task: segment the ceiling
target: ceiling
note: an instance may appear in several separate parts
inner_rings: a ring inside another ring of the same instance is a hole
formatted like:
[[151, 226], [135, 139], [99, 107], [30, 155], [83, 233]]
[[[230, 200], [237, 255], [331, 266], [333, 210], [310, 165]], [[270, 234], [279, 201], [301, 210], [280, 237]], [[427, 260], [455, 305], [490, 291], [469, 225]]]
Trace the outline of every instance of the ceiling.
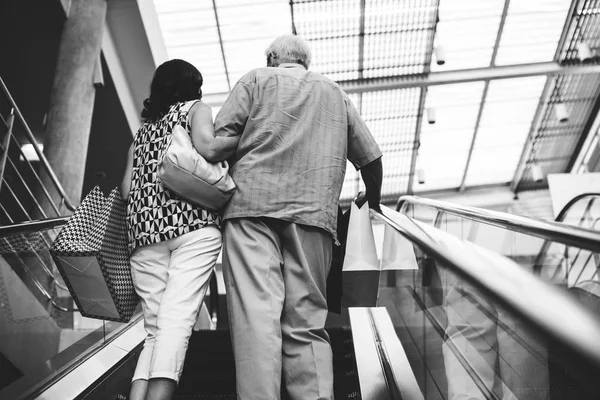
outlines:
[[[516, 192], [547, 186], [544, 175], [571, 171], [584, 147], [588, 133], [596, 134], [595, 120], [599, 105], [600, 69], [600, 6], [595, 0], [364, 0], [153, 0], [168, 58], [182, 58], [195, 64], [204, 76], [204, 97], [216, 113], [231, 87], [248, 70], [265, 65], [264, 50], [277, 35], [295, 33], [309, 40], [314, 55], [311, 69], [335, 80], [347, 91], [382, 149], [384, 170], [383, 198], [393, 200], [406, 193], [422, 194], [503, 185]], [[362, 185], [356, 171], [349, 165], [342, 193], [342, 200], [353, 198]], [[590, 58], [577, 46], [582, 42], [588, 46]], [[557, 115], [566, 110], [568, 121], [559, 122]], [[435, 114], [435, 123], [428, 122]]]

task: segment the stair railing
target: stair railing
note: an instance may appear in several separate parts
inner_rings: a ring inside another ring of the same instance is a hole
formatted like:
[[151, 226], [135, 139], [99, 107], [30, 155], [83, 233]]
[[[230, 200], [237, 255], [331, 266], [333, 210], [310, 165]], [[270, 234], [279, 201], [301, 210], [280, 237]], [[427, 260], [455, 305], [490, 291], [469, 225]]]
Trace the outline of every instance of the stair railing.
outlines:
[[[27, 220], [42, 218], [58, 217], [63, 216], [58, 206], [63, 205], [70, 211], [74, 211], [75, 207], [68, 196], [58, 179], [20, 111], [3, 80], [0, 77], [0, 87], [9, 108], [8, 117], [4, 118], [0, 109], [0, 194], [4, 193], [0, 202], [0, 210], [4, 215], [4, 224], [10, 224]], [[21, 146], [30, 143], [39, 160], [40, 166], [39, 171], [26, 156]], [[41, 170], [47, 175], [54, 189], [60, 198], [60, 204], [56, 203], [50, 193], [51, 188], [45, 186], [40, 176]], [[46, 198], [54, 215], [48, 215], [48, 210], [44, 210], [40, 203], [40, 196]], [[27, 205], [30, 201], [35, 207], [33, 213]], [[14, 203], [12, 208], [6, 204], [6, 199]], [[25, 174], [30, 175], [32, 179], [26, 179]], [[15, 217], [15, 213], [21, 214], [20, 218]], [[33, 216], [34, 211], [40, 215]], [[16, 128], [20, 128], [17, 135]], [[36, 188], [40, 189], [36, 193]]]

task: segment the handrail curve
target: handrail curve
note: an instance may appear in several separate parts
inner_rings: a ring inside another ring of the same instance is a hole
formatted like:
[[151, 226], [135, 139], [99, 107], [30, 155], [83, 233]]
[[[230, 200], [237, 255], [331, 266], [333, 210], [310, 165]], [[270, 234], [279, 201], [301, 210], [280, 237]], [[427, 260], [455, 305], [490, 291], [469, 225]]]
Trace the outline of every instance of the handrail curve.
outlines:
[[555, 222], [550, 222], [532, 218], [469, 206], [460, 205], [442, 201], [406, 195], [399, 198], [396, 207], [396, 211], [401, 211], [409, 204], [425, 206], [472, 220], [513, 231], [527, 234], [560, 243], [600, 253], [600, 232]]
[[571, 207], [582, 199], [588, 197], [596, 197], [600, 198], [600, 193], [597, 193], [591, 192], [589, 193], [583, 193], [576, 196], [571, 199], [561, 210], [555, 219], [556, 222], [563, 222], [568, 212], [570, 211]]
[[[573, 205], [577, 203], [582, 199], [588, 197], [600, 197], [600, 193], [583, 193], [572, 198], [561, 210], [555, 219], [555, 222], [562, 223], [573, 206]], [[533, 265], [533, 271], [537, 274], [541, 273], [545, 259], [552, 242], [551, 240], [545, 240], [537, 256]], [[589, 210], [593, 203], [591, 198], [579, 222], [580, 226], [584, 217]], [[580, 274], [575, 283], [577, 282], [584, 270], [582, 267]], [[579, 256], [581, 249], [580, 249], [575, 259]]]
[[[381, 206], [382, 213], [371, 210], [372, 215], [394, 228], [403, 236], [418, 246], [427, 254], [437, 260], [509, 311], [524, 319], [552, 338], [557, 339], [564, 345], [600, 368], [600, 347], [597, 342], [600, 335], [600, 320], [595, 314], [581, 306], [574, 298], [560, 289], [542, 281], [507, 258], [468, 242], [463, 241], [448, 234], [453, 239], [452, 246], [443, 245], [432, 233], [443, 232], [424, 224], [419, 223], [408, 217], [385, 206]], [[562, 314], [557, 318], [557, 309]]]

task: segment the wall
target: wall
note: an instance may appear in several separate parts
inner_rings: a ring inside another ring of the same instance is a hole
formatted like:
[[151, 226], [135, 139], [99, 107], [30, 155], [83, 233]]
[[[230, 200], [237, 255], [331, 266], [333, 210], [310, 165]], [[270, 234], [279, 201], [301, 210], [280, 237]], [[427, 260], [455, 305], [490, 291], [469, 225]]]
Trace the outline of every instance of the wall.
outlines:
[[133, 139], [131, 131], [120, 102], [110, 73], [103, 58], [102, 62], [104, 78], [104, 87], [97, 90], [94, 108], [83, 189], [83, 195], [87, 194], [94, 186], [98, 185], [106, 195], [114, 188], [119, 186], [123, 177], [128, 149]]
[[35, 135], [42, 141], [44, 128], [43, 124], [44, 116], [48, 111], [61, 34], [65, 19], [64, 11], [58, 1], [38, 0], [1, 0], [0, 5], [0, 38], [2, 38], [2, 60], [0, 64], [0, 76], [7, 86], [17, 104]]

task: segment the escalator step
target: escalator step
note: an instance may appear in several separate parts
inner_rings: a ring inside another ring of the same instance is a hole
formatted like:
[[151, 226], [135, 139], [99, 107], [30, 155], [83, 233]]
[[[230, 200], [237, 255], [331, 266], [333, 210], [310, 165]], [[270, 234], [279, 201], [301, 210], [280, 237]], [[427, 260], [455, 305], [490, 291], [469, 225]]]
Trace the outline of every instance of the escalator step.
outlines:
[[[202, 400], [235, 399], [235, 370], [229, 332], [221, 330], [215, 331], [201, 331], [193, 332], [189, 345], [183, 373], [174, 398], [180, 400], [190, 400], [195, 399]], [[333, 351], [334, 377], [335, 399], [360, 399], [358, 378], [350, 331], [339, 329], [328, 329]]]

